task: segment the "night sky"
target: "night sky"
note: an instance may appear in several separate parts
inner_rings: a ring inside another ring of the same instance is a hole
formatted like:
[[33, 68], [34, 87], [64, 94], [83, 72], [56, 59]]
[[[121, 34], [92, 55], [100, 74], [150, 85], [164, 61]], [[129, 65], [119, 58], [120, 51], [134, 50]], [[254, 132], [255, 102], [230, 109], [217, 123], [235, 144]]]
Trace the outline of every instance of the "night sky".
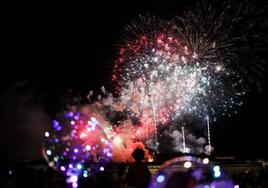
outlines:
[[[100, 93], [100, 87], [104, 85], [108, 90], [112, 90], [111, 76], [112, 66], [117, 50], [117, 44], [120, 38], [124, 26], [141, 14], [156, 14], [167, 18], [173, 14], [179, 13], [194, 2], [193, 1], [181, 2], [159, 0], [146, 2], [138, 1], [129, 2], [125, 1], [107, 4], [103, 1], [89, 5], [75, 4], [48, 4], [42, 3], [34, 4], [17, 4], [7, 5], [5, 13], [1, 23], [2, 53], [0, 73], [1, 95], [1, 126], [0, 130], [1, 148], [10, 155], [21, 158], [40, 158], [40, 144], [33, 141], [41, 141], [44, 129], [50, 117], [58, 110], [59, 96], [69, 88], [86, 94], [90, 89]], [[267, 135], [266, 128], [267, 124], [267, 79], [265, 74], [263, 80], [261, 92], [255, 88], [246, 96], [244, 105], [234, 117], [221, 119], [212, 126], [212, 144], [215, 148], [215, 155], [232, 155], [244, 157], [267, 157], [266, 151]], [[258, 1], [258, 5], [263, 3]]]

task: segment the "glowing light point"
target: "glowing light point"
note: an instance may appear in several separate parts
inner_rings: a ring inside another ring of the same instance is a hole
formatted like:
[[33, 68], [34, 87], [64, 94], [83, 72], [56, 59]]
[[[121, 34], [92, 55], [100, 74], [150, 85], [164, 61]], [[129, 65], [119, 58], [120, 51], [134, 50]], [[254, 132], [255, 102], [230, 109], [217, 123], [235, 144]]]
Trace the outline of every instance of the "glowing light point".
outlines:
[[113, 141], [115, 145], [118, 145], [122, 144], [122, 139], [118, 136], [114, 138]]
[[203, 160], [203, 164], [208, 164], [209, 163], [209, 159], [208, 158], [204, 158]]
[[156, 180], [158, 183], [162, 183], [165, 179], [165, 176], [161, 175], [159, 175]]
[[87, 136], [83, 131], [80, 135], [80, 137], [81, 139], [86, 137]]
[[73, 117], [74, 113], [72, 112], [68, 112], [70, 113], [66, 113], [65, 117], [69, 118]]
[[46, 131], [45, 134], [46, 137], [49, 137], [49, 132]]
[[220, 166], [217, 165], [213, 167], [213, 171], [215, 172], [220, 171]]
[[188, 161], [184, 163], [184, 168], [190, 168], [192, 165], [193, 164], [189, 161]]
[[193, 58], [195, 59], [199, 58], [198, 57], [196, 53], [194, 51]]
[[74, 175], [70, 177], [70, 182], [76, 183], [78, 181], [78, 177], [75, 175]]
[[151, 156], [148, 160], [148, 162], [153, 162], [154, 160], [153, 156], [152, 158]]
[[221, 173], [220, 171], [215, 171], [214, 174], [215, 179], [216, 178], [220, 177]]
[[61, 171], [65, 171], [67, 169], [63, 166], [60, 167]]
[[234, 185], [234, 188], [239, 188], [239, 185]]
[[91, 146], [90, 145], [86, 145], [85, 149], [88, 151], [92, 150], [91, 149]]
[[217, 65], [215, 68], [216, 73], [217, 72], [220, 72], [222, 70], [222, 66], [221, 65]]
[[83, 177], [87, 178], [85, 177], [88, 177], [88, 175], [89, 174], [85, 173], [84, 172]]
[[112, 153], [108, 152], [107, 155], [108, 157], [112, 157]]
[[104, 167], [100, 167], [100, 171], [104, 171]]
[[59, 158], [55, 157], [52, 159], [56, 162], [59, 160], [57, 159]]
[[52, 154], [51, 150], [47, 150], [46, 153], [46, 154], [50, 156]]
[[78, 149], [76, 147], [74, 150], [74, 153], [78, 153]]
[[52, 161], [50, 162], [49, 163], [49, 167], [53, 167], [54, 166], [54, 162]]
[[75, 188], [79, 187], [78, 186], [78, 185], [75, 181], [73, 184], [72, 182], [72, 187]]
[[59, 124], [60, 123], [56, 120], [53, 120], [53, 124], [54, 126], [58, 126]]
[[77, 164], [76, 168], [77, 166], [77, 169], [82, 169], [82, 165], [81, 164]]

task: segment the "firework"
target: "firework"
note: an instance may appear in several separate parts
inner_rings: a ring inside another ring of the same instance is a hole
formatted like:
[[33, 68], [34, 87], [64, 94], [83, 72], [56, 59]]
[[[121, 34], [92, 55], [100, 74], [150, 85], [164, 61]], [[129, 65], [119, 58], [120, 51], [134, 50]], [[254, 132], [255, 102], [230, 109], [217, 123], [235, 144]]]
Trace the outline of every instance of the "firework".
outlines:
[[163, 21], [154, 17], [145, 18], [141, 16], [139, 21], [135, 21], [130, 25], [125, 28], [125, 37], [123, 41], [119, 50], [119, 56], [116, 61], [114, 67], [112, 79], [116, 84], [118, 90], [120, 90], [127, 85], [130, 80], [145, 79], [149, 79], [151, 75], [150, 72], [155, 65], [159, 65], [159, 62], [172, 60], [177, 61], [180, 57], [184, 57], [189, 55], [188, 49], [177, 39], [179, 38], [174, 38], [174, 35], [169, 31], [171, 26], [168, 21]]
[[[219, 114], [229, 116], [233, 113], [236, 113], [236, 107], [242, 105], [241, 99], [245, 94], [243, 79], [240, 75], [228, 66], [231, 58], [228, 58], [227, 53], [231, 45], [229, 40], [223, 42], [222, 38], [215, 38], [209, 39], [213, 35], [208, 32], [209, 36], [205, 38], [194, 33], [190, 33], [185, 22], [183, 23], [186, 28], [173, 25], [177, 22], [160, 21], [154, 17], [148, 19], [141, 17], [140, 22], [136, 21], [132, 25], [127, 27], [127, 36], [120, 48], [118, 57], [115, 63], [113, 78], [116, 84], [121, 101], [128, 110], [130, 115], [138, 118], [143, 126], [148, 128], [147, 134], [154, 132], [156, 145], [157, 143], [158, 126], [164, 124], [169, 125], [176, 124], [177, 120], [190, 116], [194, 118], [196, 117], [205, 122], [208, 116], [214, 122]], [[196, 28], [191, 28], [194, 32]]]
[[224, 1], [215, 1], [213, 2], [201, 1], [186, 11], [185, 10], [181, 16], [177, 16], [171, 21], [174, 23], [173, 28], [176, 33], [189, 49], [189, 51], [196, 53], [197, 60], [201, 63], [206, 63], [215, 64], [219, 63], [224, 65], [224, 67], [236, 72], [244, 81], [244, 87], [252, 85], [259, 86], [266, 71], [266, 66], [267, 40], [267, 7], [263, 8], [257, 8], [254, 4], [247, 1], [240, 2]]
[[[145, 152], [145, 157], [146, 159], [150, 158], [149, 151], [145, 148], [144, 141], [145, 140], [152, 135], [153, 130], [148, 130], [148, 128], [142, 125], [138, 125], [139, 122], [135, 122], [135, 120], [130, 116], [128, 116], [127, 108], [118, 98], [114, 98], [112, 94], [105, 91], [104, 86], [102, 92], [107, 94], [106, 96], [102, 96], [101, 99], [87, 107], [93, 108], [91, 106], [98, 106], [97, 108], [98, 114], [102, 114], [101, 116], [106, 120], [103, 122], [109, 122], [105, 127], [105, 123], [102, 123], [104, 129], [107, 136], [111, 141], [112, 145], [112, 152], [113, 156], [112, 160], [116, 162], [133, 162], [132, 152], [137, 148], [142, 148]], [[124, 153], [124, 155], [121, 154]]]
[[[74, 175], [78, 177], [82, 174], [87, 162], [95, 165], [109, 160], [112, 155], [114, 161], [130, 161], [131, 154], [135, 147], [145, 148], [143, 144], [156, 150], [158, 145], [158, 136], [168, 136], [173, 139], [171, 143], [173, 151], [187, 152], [191, 151], [202, 152], [205, 141], [203, 137], [196, 137], [191, 134], [191, 127], [186, 123], [186, 119], [191, 119], [199, 124], [196, 128], [206, 126], [208, 141], [205, 151], [210, 154], [212, 150], [210, 135], [212, 122], [222, 116], [229, 116], [237, 112], [237, 108], [243, 104], [242, 100], [246, 92], [245, 86], [250, 82], [258, 83], [258, 78], [263, 72], [263, 62], [267, 47], [267, 37], [262, 34], [268, 23], [262, 19], [264, 12], [259, 12], [247, 5], [231, 6], [228, 1], [218, 5], [202, 3], [190, 10], [184, 12], [182, 16], [177, 16], [169, 21], [160, 19], [154, 16], [142, 17], [126, 27], [114, 66], [112, 78], [115, 84], [117, 95], [116, 99], [102, 87], [101, 90], [104, 96], [99, 95], [97, 101], [93, 101], [93, 91], [88, 92], [87, 98], [91, 104], [82, 108], [75, 106], [83, 100], [78, 96], [67, 104], [76, 112], [71, 116], [64, 116], [63, 120], [53, 122], [53, 131], [46, 133], [46, 137], [44, 153], [51, 166], [58, 170], [66, 172], [70, 178]], [[84, 120], [91, 121], [93, 117], [96, 121], [96, 132], [90, 141], [90, 135], [84, 134], [89, 125], [79, 122]], [[92, 150], [94, 146], [99, 145], [100, 149]], [[91, 166], [92, 173], [98, 169]], [[196, 144], [196, 149], [187, 148]], [[171, 128], [160, 132], [163, 127]], [[71, 178], [70, 182], [77, 183]], [[66, 149], [73, 152], [67, 153]], [[88, 170], [86, 174], [91, 174]]]
[[[220, 111], [225, 114], [239, 102], [235, 99], [244, 94], [240, 77], [235, 72], [228, 69], [223, 62], [212, 62], [204, 59], [200, 59], [198, 53], [194, 51], [190, 51], [183, 40], [177, 37], [174, 33], [158, 31], [153, 30], [152, 33], [145, 34], [141, 33], [140, 38], [125, 44], [125, 48], [121, 48], [119, 57], [115, 66], [115, 71], [114, 80], [120, 81], [122, 88], [118, 88], [123, 102], [135, 114], [144, 119], [148, 119], [148, 117], [157, 118], [157, 123], [166, 123], [185, 114], [195, 114], [201, 117], [205, 113], [215, 113]], [[146, 26], [150, 28], [150, 24]], [[165, 25], [170, 26], [170, 24]]]

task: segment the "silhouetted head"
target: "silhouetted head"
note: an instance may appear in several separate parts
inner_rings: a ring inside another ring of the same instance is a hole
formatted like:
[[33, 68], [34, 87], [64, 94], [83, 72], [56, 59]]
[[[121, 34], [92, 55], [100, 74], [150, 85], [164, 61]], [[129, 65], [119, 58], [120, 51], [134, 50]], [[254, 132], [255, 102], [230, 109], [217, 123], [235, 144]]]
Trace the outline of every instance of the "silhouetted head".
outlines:
[[143, 149], [139, 148], [136, 148], [133, 152], [132, 154], [133, 158], [137, 161], [142, 161], [144, 157], [145, 154]]

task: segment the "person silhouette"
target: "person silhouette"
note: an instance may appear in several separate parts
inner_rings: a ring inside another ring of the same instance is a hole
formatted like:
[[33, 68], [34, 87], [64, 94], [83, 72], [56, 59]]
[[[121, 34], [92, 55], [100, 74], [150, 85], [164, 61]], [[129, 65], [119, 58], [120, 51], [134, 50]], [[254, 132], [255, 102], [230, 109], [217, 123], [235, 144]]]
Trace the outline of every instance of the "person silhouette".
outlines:
[[133, 151], [132, 156], [135, 160], [135, 162], [134, 162], [129, 165], [128, 172], [126, 176], [126, 181], [129, 187], [132, 188], [146, 188], [149, 184], [151, 176], [151, 174], [148, 168], [142, 161], [144, 158], [144, 154], [145, 156], [144, 150], [140, 148], [137, 148]]

